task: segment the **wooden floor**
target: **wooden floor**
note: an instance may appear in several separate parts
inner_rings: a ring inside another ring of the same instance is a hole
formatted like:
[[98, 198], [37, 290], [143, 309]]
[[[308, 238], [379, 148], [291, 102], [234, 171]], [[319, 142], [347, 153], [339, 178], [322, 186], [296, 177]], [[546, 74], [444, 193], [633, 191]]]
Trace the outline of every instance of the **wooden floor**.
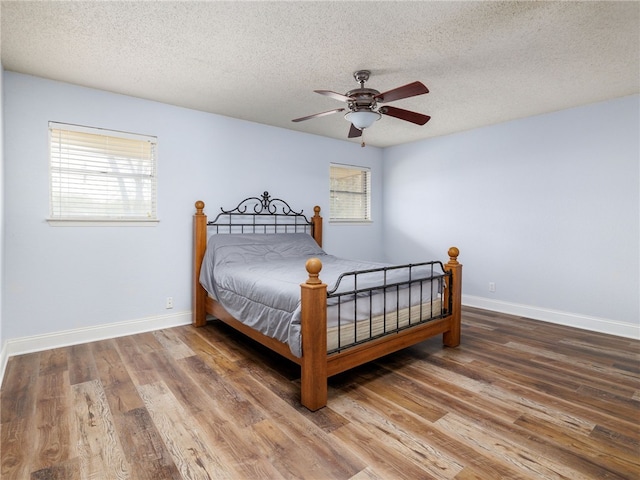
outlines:
[[331, 379], [328, 406], [313, 414], [299, 405], [299, 369], [215, 321], [200, 329], [186, 326], [9, 358], [1, 393], [1, 479], [215, 479], [291, 478], [296, 479], [640, 479], [640, 342], [467, 308], [463, 311], [463, 344], [455, 349], [443, 348], [439, 337]]

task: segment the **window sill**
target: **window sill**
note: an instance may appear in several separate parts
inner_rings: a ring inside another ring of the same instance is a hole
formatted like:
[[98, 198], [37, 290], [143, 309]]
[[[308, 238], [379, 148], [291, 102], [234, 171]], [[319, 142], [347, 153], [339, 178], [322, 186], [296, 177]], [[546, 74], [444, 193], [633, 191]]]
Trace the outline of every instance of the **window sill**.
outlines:
[[159, 219], [147, 220], [132, 220], [116, 219], [112, 220], [100, 219], [45, 219], [50, 226], [72, 226], [103, 227], [124, 226], [129, 227], [133, 226], [138, 227], [154, 227], [159, 223]]
[[335, 225], [369, 225], [373, 223], [373, 221], [369, 220], [329, 220], [329, 223]]

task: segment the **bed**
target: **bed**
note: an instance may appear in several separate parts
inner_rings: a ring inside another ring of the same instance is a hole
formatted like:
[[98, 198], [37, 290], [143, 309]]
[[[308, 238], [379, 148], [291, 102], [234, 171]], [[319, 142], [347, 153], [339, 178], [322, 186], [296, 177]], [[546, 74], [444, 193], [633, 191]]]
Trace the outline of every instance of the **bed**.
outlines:
[[204, 212], [204, 202], [197, 200], [193, 223], [193, 326], [200, 327], [207, 323], [207, 314], [227, 324], [295, 363], [301, 366], [301, 404], [313, 412], [327, 404], [327, 381], [329, 377], [442, 333], [444, 346], [457, 347], [460, 342], [461, 281], [462, 266], [457, 260], [459, 249], [450, 247], [448, 263], [433, 261], [401, 265], [393, 265], [345, 259], [330, 255], [322, 249], [322, 219], [319, 206], [314, 207], [314, 214], [309, 218], [301, 211], [296, 211], [285, 201], [264, 192], [261, 196], [249, 197], [230, 210], [222, 209], [211, 222]]

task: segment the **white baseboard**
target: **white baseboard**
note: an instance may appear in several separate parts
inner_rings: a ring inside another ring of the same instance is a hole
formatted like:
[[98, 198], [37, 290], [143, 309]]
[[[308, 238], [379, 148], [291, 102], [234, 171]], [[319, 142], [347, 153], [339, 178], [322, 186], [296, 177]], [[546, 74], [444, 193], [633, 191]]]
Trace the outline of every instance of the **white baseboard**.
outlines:
[[463, 295], [462, 301], [463, 305], [514, 315], [587, 330], [640, 340], [640, 324], [634, 324], [608, 319], [561, 311], [489, 299], [482, 297]]
[[191, 311], [151, 317], [134, 320], [81, 328], [28, 337], [6, 340], [0, 352], [0, 386], [4, 376], [6, 365], [10, 356], [23, 354], [112, 338], [178, 326], [190, 324], [192, 317]]

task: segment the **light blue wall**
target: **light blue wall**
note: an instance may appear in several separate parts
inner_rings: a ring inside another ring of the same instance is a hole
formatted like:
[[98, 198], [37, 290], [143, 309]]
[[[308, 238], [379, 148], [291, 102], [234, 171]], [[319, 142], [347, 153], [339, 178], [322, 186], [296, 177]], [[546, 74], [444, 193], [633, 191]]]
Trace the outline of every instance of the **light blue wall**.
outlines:
[[[460, 248], [464, 272], [463, 293], [467, 303], [503, 311], [526, 312], [544, 320], [562, 316], [567, 323], [589, 328], [594, 321], [608, 331], [631, 325], [637, 336], [640, 313], [640, 286], [639, 185], [640, 141], [639, 96], [632, 96], [391, 148], [384, 150], [384, 192], [385, 250], [390, 261], [408, 261], [417, 257], [446, 257], [446, 249], [453, 244]], [[495, 294], [488, 291], [489, 281], [496, 284]]]
[[[5, 260], [3, 335], [5, 339], [27, 337], [72, 329], [147, 318], [191, 309], [191, 242], [193, 205], [196, 200], [204, 200], [211, 214], [221, 206], [232, 207], [247, 196], [259, 195], [265, 190], [312, 215], [314, 205], [318, 204], [328, 218], [330, 161], [371, 167], [374, 179], [373, 202], [376, 222], [367, 226], [335, 226], [325, 222], [325, 250], [338, 255], [380, 260], [383, 256], [381, 241], [381, 149], [361, 148], [359, 144], [310, 135], [14, 73], [6, 71], [5, 76]], [[45, 220], [48, 214], [48, 124], [50, 120], [158, 136], [159, 168], [159, 225], [155, 227], [52, 227]], [[171, 313], [165, 310], [165, 299], [173, 296], [175, 306]], [[306, 278], [306, 272], [301, 271], [301, 282]]]
[[[366, 226], [325, 225], [325, 250], [340, 256], [402, 262], [436, 258], [444, 260], [448, 246], [458, 245], [464, 265], [464, 296], [468, 303], [502, 310], [521, 306], [526, 313], [564, 312], [578, 326], [617, 332], [616, 323], [637, 326], [639, 315], [639, 121], [637, 96], [521, 120], [383, 150], [252, 123], [4, 71], [3, 83], [4, 145], [4, 246], [0, 335], [4, 341], [81, 328], [155, 317], [171, 313], [164, 309], [166, 296], [174, 297], [174, 312], [188, 312], [191, 307], [191, 218], [194, 200], [204, 199], [210, 212], [266, 190], [309, 213], [317, 203], [328, 217], [328, 169], [331, 162], [371, 166], [373, 181], [373, 224]], [[45, 220], [48, 213], [48, 183], [47, 122], [52, 120], [159, 136], [159, 225], [155, 227], [51, 227]], [[488, 282], [496, 282], [496, 293], [488, 293]]]

